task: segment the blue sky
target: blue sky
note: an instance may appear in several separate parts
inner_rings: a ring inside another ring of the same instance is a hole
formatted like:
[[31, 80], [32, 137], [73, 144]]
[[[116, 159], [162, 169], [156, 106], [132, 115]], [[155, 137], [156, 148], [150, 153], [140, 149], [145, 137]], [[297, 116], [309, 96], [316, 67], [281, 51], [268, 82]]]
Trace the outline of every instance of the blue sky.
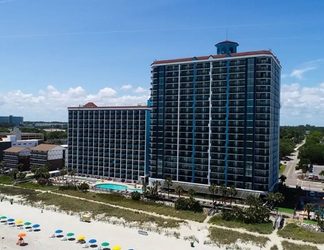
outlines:
[[81, 105], [91, 101], [99, 105], [135, 105], [140, 102], [145, 103], [149, 95], [150, 81], [150, 64], [156, 59], [166, 59], [216, 54], [215, 44], [226, 39], [226, 29], [228, 39], [239, 43], [238, 51], [242, 52], [247, 51], [269, 49], [278, 57], [282, 65], [281, 112], [281, 125], [291, 125], [308, 124], [324, 126], [324, 84], [323, 19], [324, 0], [312, 0], [311, 4], [301, 0], [285, 1], [229, 0], [225, 1], [209, 0], [157, 0], [153, 1], [141, 0], [134, 1], [118, 0], [0, 0], [0, 115], [10, 115], [23, 116], [25, 120], [67, 121], [67, 107]]

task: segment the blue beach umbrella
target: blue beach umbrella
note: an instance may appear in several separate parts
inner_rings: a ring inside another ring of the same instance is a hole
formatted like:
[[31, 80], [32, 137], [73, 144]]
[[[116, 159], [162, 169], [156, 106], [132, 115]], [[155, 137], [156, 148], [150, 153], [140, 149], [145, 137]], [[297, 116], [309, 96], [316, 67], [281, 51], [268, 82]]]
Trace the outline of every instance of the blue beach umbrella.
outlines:
[[14, 218], [10, 218], [6, 221], [10, 222], [14, 222], [16, 220]]
[[90, 239], [88, 242], [91, 244], [93, 244], [97, 242], [97, 240], [95, 239]]
[[40, 225], [39, 224], [35, 224], [31, 227], [36, 228], [40, 227]]
[[63, 232], [63, 230], [59, 229], [54, 232], [57, 234], [59, 234]]

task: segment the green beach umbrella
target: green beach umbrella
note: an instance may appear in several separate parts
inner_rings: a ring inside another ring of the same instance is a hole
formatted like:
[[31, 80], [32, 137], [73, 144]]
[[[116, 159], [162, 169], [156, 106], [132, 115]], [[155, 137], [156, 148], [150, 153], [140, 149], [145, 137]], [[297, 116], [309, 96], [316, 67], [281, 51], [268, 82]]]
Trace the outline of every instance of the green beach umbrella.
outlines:
[[24, 225], [27, 226], [31, 225], [33, 223], [29, 222], [25, 222]]
[[0, 218], [1, 220], [6, 219], [8, 218], [5, 216], [0, 216]]
[[103, 242], [101, 245], [101, 246], [106, 247], [110, 245], [108, 242]]
[[67, 237], [71, 237], [74, 236], [74, 233], [71, 232], [66, 234]]

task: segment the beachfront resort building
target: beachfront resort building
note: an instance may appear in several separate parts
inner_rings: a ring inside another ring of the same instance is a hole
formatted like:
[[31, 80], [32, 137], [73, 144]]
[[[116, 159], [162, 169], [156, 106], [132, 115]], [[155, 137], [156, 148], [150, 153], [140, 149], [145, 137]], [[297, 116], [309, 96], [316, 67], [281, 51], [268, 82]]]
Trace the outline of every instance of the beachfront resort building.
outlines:
[[21, 170], [24, 171], [28, 171], [30, 168], [30, 159], [31, 151], [29, 148], [19, 147], [11, 147], [9, 148], [4, 150], [3, 153], [3, 159], [5, 163], [6, 168], [14, 169], [18, 169], [21, 163]]
[[93, 103], [87, 103], [86, 105], [77, 107], [68, 107], [68, 170], [75, 169], [78, 174], [103, 178], [109, 178], [121, 181], [141, 181], [141, 178], [149, 174], [149, 134], [150, 107], [141, 105], [135, 106], [97, 106]]
[[40, 144], [39, 146], [33, 147], [30, 148], [31, 152], [30, 159], [30, 166], [37, 166], [39, 167], [44, 165], [48, 166], [50, 171], [56, 170], [60, 169], [64, 167], [65, 159], [65, 148], [59, 145], [51, 144]]
[[280, 74], [281, 68], [279, 60], [268, 50], [241, 52], [237, 52], [238, 42], [225, 41], [216, 44], [217, 55], [213, 55], [166, 60], [157, 60], [152, 63], [151, 102], [151, 139], [150, 174], [151, 179], [163, 179], [169, 177], [178, 182], [210, 185], [211, 183], [229, 186], [233, 185], [239, 189], [245, 189], [263, 191], [268, 191], [273, 189], [278, 180], [279, 156], [279, 121], [280, 99]]

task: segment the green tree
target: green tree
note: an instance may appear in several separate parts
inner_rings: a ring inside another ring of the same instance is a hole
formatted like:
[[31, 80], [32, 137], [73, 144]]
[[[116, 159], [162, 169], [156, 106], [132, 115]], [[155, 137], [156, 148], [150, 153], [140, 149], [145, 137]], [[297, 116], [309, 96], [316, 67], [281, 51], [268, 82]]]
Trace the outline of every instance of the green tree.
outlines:
[[212, 196], [213, 204], [215, 200], [215, 196], [218, 192], [218, 188], [213, 182], [209, 187], [209, 189], [208, 187], [210, 193]]
[[220, 188], [220, 192], [222, 196], [222, 202], [224, 206], [225, 198], [228, 192], [228, 188], [224, 185], [221, 185]]
[[78, 171], [74, 168], [72, 169], [71, 170], [68, 174], [68, 176], [69, 174], [71, 178], [74, 182], [76, 180], [74, 178], [77, 172]]
[[237, 194], [237, 191], [235, 186], [233, 185], [229, 187], [228, 192], [228, 193], [230, 197], [230, 203], [232, 206], [233, 196], [234, 198]]
[[16, 175], [16, 178], [20, 180], [22, 180], [26, 177], [26, 173], [22, 172], [18, 172]]
[[193, 188], [192, 188], [188, 190], [188, 196], [192, 198], [193, 198], [193, 197], [196, 192]]
[[171, 187], [173, 183], [171, 177], [167, 177], [165, 180], [165, 184], [167, 185], [168, 199], [169, 197], [170, 187]]
[[176, 192], [179, 196], [180, 199], [181, 194], [184, 190], [182, 186], [181, 185], [177, 185], [179, 186], [176, 186], [175, 190]]
[[141, 194], [137, 191], [133, 192], [131, 192], [131, 199], [134, 200], [139, 201], [141, 198]]
[[64, 168], [60, 169], [60, 176], [63, 177], [64, 180], [64, 176], [67, 175], [67, 168], [66, 167], [62, 167]]
[[311, 203], [307, 203], [305, 206], [305, 210], [307, 211], [308, 220], [310, 220], [310, 211], [311, 213], [314, 209], [314, 204]]
[[43, 165], [44, 166], [37, 167], [34, 169], [35, 173], [34, 171], [34, 176], [37, 180], [41, 178], [48, 180], [50, 178], [50, 174], [47, 166]]
[[22, 172], [24, 168], [24, 164], [23, 163], [19, 163], [18, 165], [18, 169], [21, 173]]
[[324, 176], [324, 170], [322, 170], [319, 174], [319, 177], [320, 175], [322, 180]]
[[282, 193], [278, 192], [274, 193], [273, 192], [269, 192], [269, 194], [268, 192], [265, 198], [267, 207], [269, 207], [270, 210], [272, 210], [274, 206], [279, 204], [283, 202], [284, 201], [284, 197]]
[[82, 190], [80, 191], [85, 192], [89, 190], [89, 186], [88, 183], [84, 182], [79, 185], [79, 190]]

